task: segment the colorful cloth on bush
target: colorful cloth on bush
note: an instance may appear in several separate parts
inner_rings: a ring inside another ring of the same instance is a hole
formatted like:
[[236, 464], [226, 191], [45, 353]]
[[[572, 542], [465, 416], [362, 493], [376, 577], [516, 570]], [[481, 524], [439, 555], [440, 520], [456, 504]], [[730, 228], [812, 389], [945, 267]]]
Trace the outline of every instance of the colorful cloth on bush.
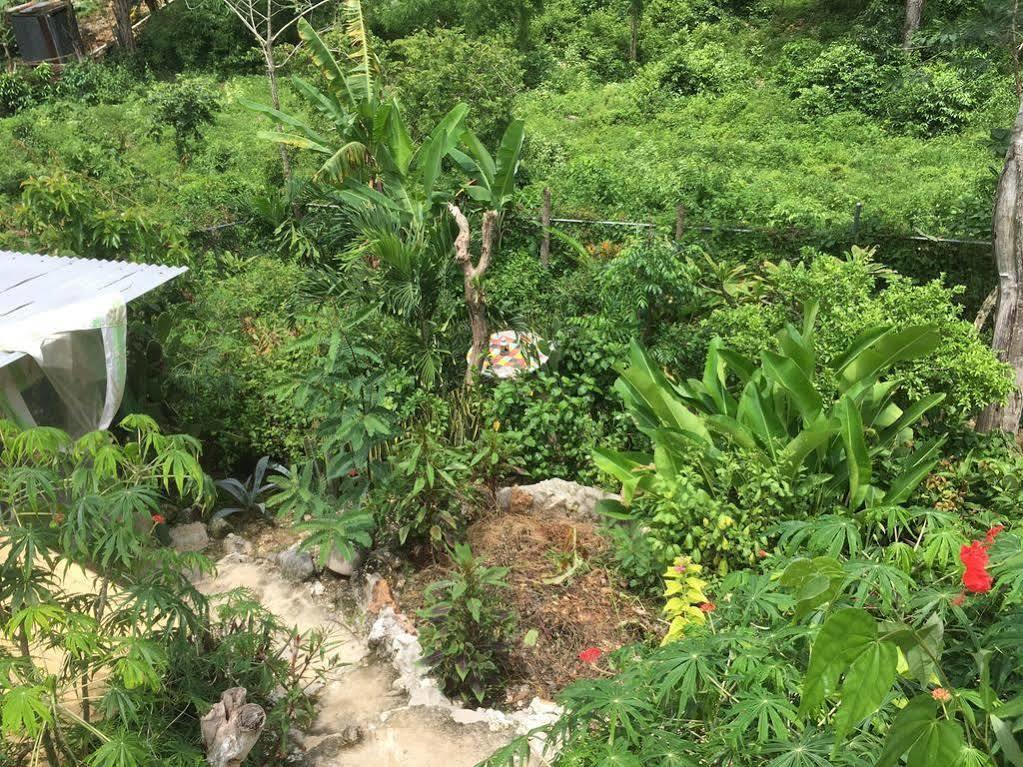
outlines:
[[522, 333], [512, 330], [505, 330], [490, 335], [488, 355], [483, 360], [482, 369], [483, 375], [504, 379], [513, 378], [521, 372], [536, 369], [548, 361], [548, 357], [539, 349], [543, 339], [531, 333]]

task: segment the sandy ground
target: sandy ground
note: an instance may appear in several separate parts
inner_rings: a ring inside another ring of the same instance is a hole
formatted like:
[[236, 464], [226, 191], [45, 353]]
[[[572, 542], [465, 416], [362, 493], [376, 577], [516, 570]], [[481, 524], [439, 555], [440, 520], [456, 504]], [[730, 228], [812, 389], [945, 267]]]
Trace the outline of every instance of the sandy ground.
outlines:
[[[504, 729], [492, 731], [486, 723], [456, 724], [448, 710], [431, 706], [409, 707], [406, 695], [393, 687], [395, 675], [389, 660], [377, 658], [369, 650], [357, 617], [342, 616], [324, 597], [313, 597], [311, 585], [287, 583], [270, 562], [233, 554], [220, 562], [216, 576], [198, 585], [208, 595], [241, 587], [248, 589], [262, 604], [284, 622], [304, 631], [316, 628], [324, 630], [335, 644], [337, 661], [318, 697], [319, 717], [301, 740], [310, 753], [307, 764], [325, 767], [472, 767], [510, 740], [513, 734]], [[338, 746], [345, 739], [340, 735], [354, 726], [363, 732], [362, 741], [353, 746]]]

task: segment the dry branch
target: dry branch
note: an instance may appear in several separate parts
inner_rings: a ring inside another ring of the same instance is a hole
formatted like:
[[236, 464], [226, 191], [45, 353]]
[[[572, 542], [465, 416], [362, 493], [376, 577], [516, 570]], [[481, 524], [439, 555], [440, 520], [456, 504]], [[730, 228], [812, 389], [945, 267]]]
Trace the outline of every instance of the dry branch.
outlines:
[[200, 722], [202, 736], [207, 752], [207, 763], [213, 767], [239, 767], [255, 745], [265, 725], [266, 715], [263, 709], [258, 705], [245, 702], [247, 693], [246, 688], [234, 687], [223, 692], [220, 700]]

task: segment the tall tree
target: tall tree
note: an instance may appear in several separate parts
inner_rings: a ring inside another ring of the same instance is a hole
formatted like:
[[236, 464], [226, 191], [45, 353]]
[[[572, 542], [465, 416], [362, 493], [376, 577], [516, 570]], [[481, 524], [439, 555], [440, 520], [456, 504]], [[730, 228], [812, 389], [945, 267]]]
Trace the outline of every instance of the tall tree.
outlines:
[[[634, 62], [638, 59], [638, 52], [639, 29], [644, 9], [644, 0], [630, 0], [630, 24], [631, 28], [630, 41], [630, 60]], [[906, 0], [910, 2], [913, 0]]]
[[[280, 100], [278, 80], [278, 71], [294, 54], [295, 50], [283, 61], [277, 61], [275, 49], [284, 36], [294, 25], [331, 0], [222, 0], [239, 19], [255, 40], [264, 60], [273, 109], [280, 110]], [[361, 4], [356, 0], [345, 0], [345, 13], [356, 17], [356, 21], [361, 25], [362, 21]], [[292, 176], [291, 166], [286, 148], [283, 144], [279, 147], [283, 174], [286, 181], [290, 181]], [[114, 0], [115, 3], [128, 0]], [[282, 130], [278, 124], [277, 131]]]
[[925, 0], [906, 0], [905, 7], [905, 18], [902, 33], [902, 42], [904, 48], [909, 48], [912, 43], [912, 36], [919, 30], [925, 4]]
[[136, 50], [136, 43], [132, 26], [132, 0], [112, 0], [112, 8], [115, 21], [115, 35], [119, 47], [129, 52]]
[[1021, 100], [996, 192], [993, 219], [993, 236], [995, 260], [999, 278], [998, 296], [993, 341], [993, 348], [1000, 357], [1011, 365], [1015, 372], [1016, 387], [1004, 404], [992, 404], [978, 417], [976, 427], [980, 431], [1000, 430], [1016, 434], [1019, 429], [1021, 412], [1023, 408], [1023, 100]]

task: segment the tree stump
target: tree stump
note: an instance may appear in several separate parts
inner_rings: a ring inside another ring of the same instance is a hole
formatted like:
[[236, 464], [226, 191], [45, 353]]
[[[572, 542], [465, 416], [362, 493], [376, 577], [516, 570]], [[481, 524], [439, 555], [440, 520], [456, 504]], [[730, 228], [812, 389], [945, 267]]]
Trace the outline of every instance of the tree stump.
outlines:
[[247, 692], [245, 688], [237, 687], [223, 691], [221, 698], [202, 719], [200, 724], [203, 741], [207, 751], [206, 758], [210, 767], [239, 767], [256, 743], [265, 725], [266, 714], [260, 705], [245, 703]]

